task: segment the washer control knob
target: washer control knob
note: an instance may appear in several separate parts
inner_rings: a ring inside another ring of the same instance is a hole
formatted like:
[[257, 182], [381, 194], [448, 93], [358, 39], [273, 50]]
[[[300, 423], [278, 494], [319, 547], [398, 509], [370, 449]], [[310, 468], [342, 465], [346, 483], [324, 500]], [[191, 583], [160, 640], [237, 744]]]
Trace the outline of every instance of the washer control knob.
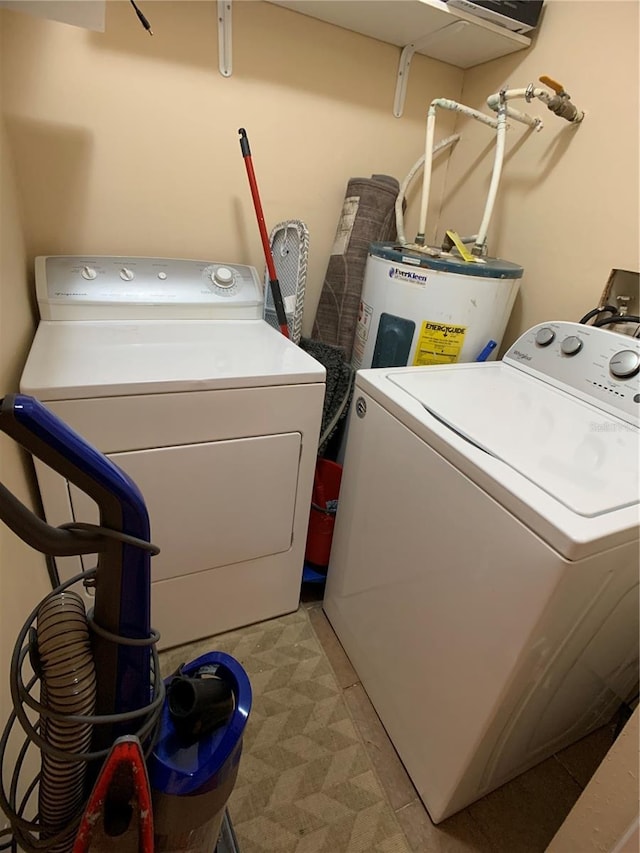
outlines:
[[535, 341], [538, 346], [544, 347], [548, 346], [552, 343], [556, 336], [554, 331], [549, 327], [544, 327], [539, 329], [535, 336]]
[[134, 278], [134, 272], [124, 266], [119, 272], [120, 278], [124, 281], [132, 281]]
[[212, 279], [215, 285], [224, 288], [232, 287], [235, 282], [235, 276], [233, 271], [227, 267], [217, 267], [212, 276]]
[[81, 276], [86, 280], [94, 280], [97, 276], [96, 270], [89, 266], [84, 266], [81, 271]]
[[583, 348], [583, 342], [578, 336], [572, 335], [565, 338], [561, 343], [561, 350], [565, 355], [572, 356], [577, 354]]
[[551, 327], [542, 327], [537, 332], [535, 336], [535, 341], [538, 346], [545, 347], [549, 346], [556, 338], [556, 333]]
[[609, 366], [610, 371], [615, 377], [622, 378], [629, 378], [635, 376], [640, 370], [640, 355], [632, 350], [622, 350], [617, 353], [610, 359]]

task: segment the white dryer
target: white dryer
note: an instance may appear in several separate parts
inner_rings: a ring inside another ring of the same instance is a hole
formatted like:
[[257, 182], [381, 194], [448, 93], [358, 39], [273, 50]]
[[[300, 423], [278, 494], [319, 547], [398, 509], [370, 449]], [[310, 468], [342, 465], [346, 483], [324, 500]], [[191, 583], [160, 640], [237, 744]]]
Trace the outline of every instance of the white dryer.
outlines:
[[[325, 387], [325, 368], [262, 320], [263, 292], [256, 271], [248, 266], [168, 259], [97, 257], [43, 257], [36, 260], [36, 289], [41, 318], [21, 380], [21, 393], [33, 395], [130, 474], [143, 493], [150, 514], [151, 536], [162, 552], [152, 559], [152, 618], [165, 648], [293, 611], [298, 606], [309, 510]], [[73, 520], [97, 521], [97, 509], [91, 500], [41, 463], [35, 466], [47, 522], [56, 525]], [[94, 566], [91, 557], [57, 559], [61, 580]]]
[[605, 330], [571, 323], [551, 322], [528, 331], [498, 363], [369, 370], [358, 372], [324, 604], [329, 618], [435, 823], [440, 821], [609, 720], [618, 706], [637, 695], [638, 667], [639, 466], [640, 342]]

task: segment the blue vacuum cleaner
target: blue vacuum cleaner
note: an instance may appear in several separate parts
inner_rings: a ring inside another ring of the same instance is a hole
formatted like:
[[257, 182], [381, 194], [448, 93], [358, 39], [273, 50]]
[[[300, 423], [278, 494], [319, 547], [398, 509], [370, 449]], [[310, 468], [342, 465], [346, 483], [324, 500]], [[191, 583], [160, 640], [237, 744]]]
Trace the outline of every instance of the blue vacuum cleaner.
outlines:
[[[124, 773], [113, 772], [113, 788], [101, 768], [123, 766], [137, 754], [130, 741], [138, 743], [149, 771], [155, 825], [166, 829], [156, 833], [153, 850], [211, 853], [222, 826], [221, 843], [231, 852], [236, 842], [224, 809], [236, 778], [243, 733], [251, 706], [251, 685], [241, 665], [229, 656], [216, 652], [185, 665], [164, 683], [160, 678], [156, 643], [159, 636], [150, 626], [150, 557], [159, 551], [150, 541], [149, 519], [143, 497], [134, 482], [119, 468], [32, 397], [11, 394], [0, 400], [0, 430], [93, 499], [99, 508], [99, 524], [72, 523], [53, 528], [37, 517], [0, 483], [0, 519], [28, 545], [52, 557], [97, 553], [97, 569], [79, 574], [50, 593], [30, 614], [17, 639], [11, 663], [10, 679], [13, 710], [0, 740], [0, 769], [16, 720], [27, 734], [7, 788], [0, 779], [0, 805], [9, 819], [10, 829], [0, 833], [0, 849], [62, 852], [111, 850], [116, 836], [120, 853], [127, 853], [126, 836], [132, 836], [133, 816], [130, 797], [122, 796]], [[92, 846], [79, 847], [78, 830], [86, 807], [97, 780], [106, 785], [112, 805], [119, 802], [119, 814], [101, 814], [102, 823]], [[20, 796], [22, 766], [31, 744], [41, 751], [41, 772]], [[70, 588], [79, 582], [95, 587], [95, 607], [86, 614], [82, 599]], [[26, 817], [34, 791], [38, 789], [37, 816], [30, 821]], [[28, 658], [35, 674], [25, 682], [22, 671]], [[134, 838], [130, 850], [145, 850], [140, 838]], [[100, 831], [109, 844], [101, 848], [98, 838]], [[179, 839], [168, 828], [180, 826]], [[39, 715], [36, 724], [26, 708]], [[137, 791], [135, 802], [144, 802]]]

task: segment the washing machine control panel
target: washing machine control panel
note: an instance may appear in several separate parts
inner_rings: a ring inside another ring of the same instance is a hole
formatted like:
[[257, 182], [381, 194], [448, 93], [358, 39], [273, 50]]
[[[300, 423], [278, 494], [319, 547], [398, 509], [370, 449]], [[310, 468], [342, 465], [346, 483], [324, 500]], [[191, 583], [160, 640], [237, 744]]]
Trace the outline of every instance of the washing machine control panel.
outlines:
[[163, 317], [181, 319], [251, 319], [263, 317], [263, 288], [256, 269], [245, 265], [181, 259], [108, 256], [45, 256], [36, 258], [36, 292], [42, 319], [150, 319]]
[[562, 321], [552, 321], [534, 327], [522, 335], [506, 353], [503, 361], [546, 381], [632, 423], [640, 423], [640, 339], [592, 326]]

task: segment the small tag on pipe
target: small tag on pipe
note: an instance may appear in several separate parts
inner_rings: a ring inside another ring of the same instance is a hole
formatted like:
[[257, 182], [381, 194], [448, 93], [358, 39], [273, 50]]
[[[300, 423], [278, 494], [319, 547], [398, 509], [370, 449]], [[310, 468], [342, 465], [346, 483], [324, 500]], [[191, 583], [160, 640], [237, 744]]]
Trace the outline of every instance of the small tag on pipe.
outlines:
[[450, 239], [457, 249], [460, 255], [465, 262], [474, 262], [474, 257], [465, 246], [457, 232], [449, 230], [447, 230], [446, 234]]

